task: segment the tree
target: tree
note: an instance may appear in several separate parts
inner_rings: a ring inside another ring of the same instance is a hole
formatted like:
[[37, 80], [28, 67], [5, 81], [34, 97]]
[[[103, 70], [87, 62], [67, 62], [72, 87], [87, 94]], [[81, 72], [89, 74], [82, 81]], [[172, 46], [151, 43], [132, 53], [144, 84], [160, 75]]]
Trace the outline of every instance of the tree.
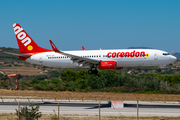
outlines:
[[28, 83], [33, 84], [39, 83], [37, 79], [33, 79]]
[[79, 73], [78, 75], [79, 72], [72, 70], [67, 70], [65, 71], [60, 73], [61, 77], [62, 80], [68, 82], [72, 81], [76, 81], [79, 77]]
[[1, 80], [7, 80], [8, 78], [6, 74], [5, 76], [1, 77]]
[[49, 71], [50, 77], [55, 77], [56, 78], [60, 76], [60, 73], [57, 71]]
[[3, 77], [3, 75], [4, 74], [0, 73], [0, 77]]
[[56, 85], [60, 83], [61, 81], [58, 79], [51, 78], [53, 79], [50, 81], [52, 84], [56, 84]]
[[[30, 110], [27, 106], [23, 107], [20, 108], [19, 117], [21, 118], [25, 118], [25, 120], [33, 120], [37, 119], [38, 120], [38, 117], [39, 119], [42, 115], [40, 111], [39, 113], [39, 106], [38, 105], [34, 107], [34, 105], [30, 104], [32, 105], [28, 106], [32, 108]], [[18, 110], [16, 109], [15, 108], [16, 112], [17, 117], [18, 115]]]
[[45, 75], [38, 75], [34, 78], [38, 80], [43, 80], [47, 79], [47, 76]]
[[22, 78], [22, 75], [21, 74], [17, 74], [17, 78], [18, 80]]

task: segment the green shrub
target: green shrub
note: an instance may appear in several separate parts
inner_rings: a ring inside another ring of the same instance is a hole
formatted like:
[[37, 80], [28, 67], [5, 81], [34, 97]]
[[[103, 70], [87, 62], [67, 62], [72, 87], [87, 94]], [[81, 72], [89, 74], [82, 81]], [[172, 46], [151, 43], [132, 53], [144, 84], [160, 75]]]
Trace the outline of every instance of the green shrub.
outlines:
[[62, 80], [67, 82], [71, 81], [75, 81], [79, 78], [79, 74], [78, 71], [71, 70], [67, 70], [65, 71], [60, 73], [61, 78]]
[[1, 76], [1, 80], [5, 80], [10, 79], [6, 76], [2, 77]]
[[57, 120], [58, 118], [56, 114], [55, 110], [53, 110], [54, 114], [52, 115], [51, 116], [51, 120]]
[[56, 79], [52, 78], [52, 80], [50, 82], [53, 84], [57, 84], [61, 82], [59, 79]]
[[39, 83], [37, 79], [32, 79], [30, 82], [30, 84], [35, 84]]
[[22, 81], [21, 84], [22, 85], [26, 85], [26, 81]]
[[41, 81], [38, 83], [41, 85], [47, 86], [48, 82], [49, 81], [43, 81], [45, 80]]
[[0, 73], [0, 77], [3, 77], [3, 75], [4, 74]]
[[34, 90], [43, 90], [45, 89], [38, 84], [35, 84], [34, 86]]
[[47, 78], [47, 76], [45, 75], [39, 75], [35, 76], [35, 79], [40, 80], [48, 79]]
[[21, 74], [17, 74], [17, 78], [18, 80], [22, 78], [22, 75]]
[[57, 88], [53, 88], [53, 91], [57, 91], [56, 92], [60, 90]]
[[[24, 118], [26, 120], [34, 120], [40, 118], [42, 115], [40, 111], [39, 113], [39, 106], [38, 105], [34, 107], [35, 106], [31, 104], [29, 107], [31, 107], [31, 109], [27, 107], [28, 106], [22, 107], [20, 109], [19, 116], [22, 120]], [[18, 110], [16, 109], [15, 108], [16, 112], [17, 117], [18, 115]]]
[[14, 64], [15, 67], [18, 67], [22, 65]]
[[21, 90], [25, 90], [24, 86], [23, 88], [22, 86]]
[[136, 91], [135, 93], [139, 93], [152, 94], [165, 94], [165, 92], [159, 91], [150, 91], [142, 90], [138, 90], [140, 91]]
[[50, 76], [51, 78], [55, 77], [56, 78], [60, 76], [60, 73], [57, 71], [49, 71]]

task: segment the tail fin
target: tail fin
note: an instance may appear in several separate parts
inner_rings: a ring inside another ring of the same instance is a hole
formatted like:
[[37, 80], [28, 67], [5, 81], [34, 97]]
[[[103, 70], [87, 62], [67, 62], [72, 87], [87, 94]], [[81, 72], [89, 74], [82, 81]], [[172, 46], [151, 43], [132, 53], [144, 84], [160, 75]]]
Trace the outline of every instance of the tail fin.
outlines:
[[33, 40], [25, 31], [18, 23], [14, 23], [13, 26], [16, 38], [18, 43], [19, 49], [21, 54], [34, 54], [42, 52], [49, 52], [52, 51], [44, 48], [42, 48], [36, 44]]
[[87, 50], [83, 47], [85, 46], [82, 46], [83, 51]]

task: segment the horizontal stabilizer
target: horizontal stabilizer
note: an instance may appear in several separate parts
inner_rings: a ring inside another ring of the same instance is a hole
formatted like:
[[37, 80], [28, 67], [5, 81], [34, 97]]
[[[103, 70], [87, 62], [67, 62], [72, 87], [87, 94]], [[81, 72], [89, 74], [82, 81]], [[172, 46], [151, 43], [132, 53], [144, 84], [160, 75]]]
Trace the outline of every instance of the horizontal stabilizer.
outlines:
[[8, 52], [4, 52], [4, 53], [13, 55], [17, 56], [26, 57], [30, 57], [32, 55], [22, 54], [12, 53]]

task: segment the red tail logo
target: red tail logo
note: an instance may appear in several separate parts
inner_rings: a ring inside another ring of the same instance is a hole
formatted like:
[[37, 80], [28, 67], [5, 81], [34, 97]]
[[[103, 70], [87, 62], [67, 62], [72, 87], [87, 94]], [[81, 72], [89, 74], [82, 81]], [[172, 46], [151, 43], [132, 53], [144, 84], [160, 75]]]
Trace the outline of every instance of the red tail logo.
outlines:
[[[21, 41], [24, 45], [25, 46], [29, 45], [31, 43], [31, 39], [26, 35], [25, 31], [22, 30], [24, 29], [19, 26], [16, 26], [16, 24], [13, 24], [14, 29], [15, 33], [16, 36], [17, 34], [17, 37], [20, 41], [21, 39]], [[34, 49], [32, 48], [32, 46], [30, 50]]]
[[31, 38], [18, 23], [14, 23], [13, 25], [14, 31], [16, 36], [20, 51], [22, 54], [34, 53], [45, 52], [49, 52], [52, 50], [45, 49], [38, 46]]

